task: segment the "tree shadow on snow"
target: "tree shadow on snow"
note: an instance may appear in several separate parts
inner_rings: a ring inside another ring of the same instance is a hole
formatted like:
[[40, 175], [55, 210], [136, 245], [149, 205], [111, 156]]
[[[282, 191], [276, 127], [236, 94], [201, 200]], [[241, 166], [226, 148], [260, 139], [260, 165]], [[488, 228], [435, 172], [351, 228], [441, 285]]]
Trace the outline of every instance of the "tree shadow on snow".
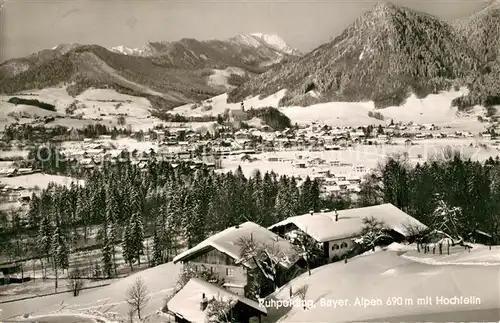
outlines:
[[[292, 308], [292, 306], [281, 306], [279, 307], [273, 306], [267, 308], [267, 316], [263, 317], [262, 323], [271, 323], [276, 322], [280, 319], [286, 317], [288, 313]], [[279, 299], [274, 296], [270, 296], [265, 300], [274, 301], [278, 301], [282, 299]]]

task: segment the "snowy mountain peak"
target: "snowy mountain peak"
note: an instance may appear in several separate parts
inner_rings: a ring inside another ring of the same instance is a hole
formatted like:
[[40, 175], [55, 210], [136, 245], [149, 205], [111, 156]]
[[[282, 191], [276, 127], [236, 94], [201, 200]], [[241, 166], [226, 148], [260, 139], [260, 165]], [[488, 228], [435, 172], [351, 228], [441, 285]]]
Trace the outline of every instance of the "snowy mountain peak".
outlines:
[[110, 48], [110, 51], [121, 54], [126, 55], [140, 56], [144, 56], [148, 55], [147, 50], [145, 46], [141, 48], [132, 48], [122, 45], [121, 45]]
[[251, 36], [256, 37], [262, 40], [270, 46], [278, 50], [287, 54], [294, 55], [298, 55], [300, 54], [297, 50], [290, 47], [282, 38], [275, 34], [274, 34], [252, 33]]
[[80, 43], [67, 43], [65, 44], [60, 44], [51, 48], [52, 51], [56, 51], [60, 53], [61, 54], [65, 54], [74, 49], [83, 45], [79, 44]]
[[300, 55], [299, 51], [290, 47], [282, 38], [275, 34], [255, 33], [242, 33], [231, 39], [232, 40], [245, 45], [253, 47], [258, 47], [265, 46], [286, 54], [293, 55]]

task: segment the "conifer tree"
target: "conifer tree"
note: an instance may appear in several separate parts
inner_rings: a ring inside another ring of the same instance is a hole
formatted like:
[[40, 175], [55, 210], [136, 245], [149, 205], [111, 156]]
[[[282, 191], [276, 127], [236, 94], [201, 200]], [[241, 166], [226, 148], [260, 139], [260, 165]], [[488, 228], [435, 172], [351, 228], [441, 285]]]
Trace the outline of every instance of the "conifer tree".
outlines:
[[122, 242], [122, 249], [123, 259], [129, 264], [131, 272], [133, 269], [133, 263], [135, 259], [133, 240], [133, 225], [134, 225], [133, 221], [134, 221], [133, 217], [131, 217], [128, 222], [123, 233]]
[[54, 258], [54, 262], [58, 269], [67, 269], [69, 266], [69, 253], [70, 251], [68, 246], [66, 237], [62, 231], [60, 223], [56, 223], [54, 230], [52, 241], [52, 253]]
[[31, 228], [36, 228], [39, 226], [40, 216], [40, 211], [41, 201], [35, 193], [33, 193], [30, 200], [28, 214], [28, 218], [29, 224]]
[[41, 255], [46, 256], [48, 261], [51, 254], [52, 248], [52, 241], [53, 235], [52, 237], [53, 230], [52, 225], [48, 217], [49, 216], [44, 216], [41, 221], [39, 228], [38, 236], [37, 241], [38, 239], [38, 245], [40, 249]]
[[305, 213], [309, 212], [312, 208], [313, 206], [310, 199], [311, 196], [312, 182], [309, 176], [307, 176], [304, 182], [301, 186], [300, 191], [300, 201], [299, 205], [300, 209], [300, 213], [304, 214]]
[[111, 278], [113, 270], [115, 267], [113, 256], [113, 242], [109, 238], [109, 228], [111, 225], [106, 221], [103, 225], [103, 237], [102, 256], [103, 268], [107, 278]]
[[293, 192], [290, 187], [288, 181], [285, 176], [280, 179], [278, 193], [276, 198], [275, 207], [275, 216], [272, 222], [265, 225], [271, 225], [275, 223], [285, 219], [289, 217], [295, 216], [295, 208], [294, 201], [292, 196]]
[[136, 213], [134, 217], [133, 234], [133, 242], [135, 257], [138, 261], [138, 265], [140, 265], [140, 256], [143, 252], [144, 248], [144, 241], [145, 237], [144, 234], [143, 219], [141, 214], [140, 213]]
[[155, 228], [153, 236], [153, 260], [152, 265], [155, 266], [162, 264], [164, 262], [163, 255], [163, 246], [161, 241], [161, 237], [159, 236], [158, 229]]
[[52, 248], [51, 252], [53, 259], [54, 268], [55, 274], [55, 287], [57, 291], [58, 285], [58, 270], [60, 269], [64, 270], [69, 268], [69, 257], [70, 251], [68, 247], [66, 238], [63, 233], [61, 229], [61, 224], [59, 220], [60, 219], [56, 219], [52, 239]]

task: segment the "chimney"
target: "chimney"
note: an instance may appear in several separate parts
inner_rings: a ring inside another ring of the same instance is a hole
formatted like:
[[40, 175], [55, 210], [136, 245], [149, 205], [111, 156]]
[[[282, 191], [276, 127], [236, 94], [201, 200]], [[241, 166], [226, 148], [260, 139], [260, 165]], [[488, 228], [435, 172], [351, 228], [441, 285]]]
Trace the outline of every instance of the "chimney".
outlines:
[[336, 209], [335, 211], [335, 220], [337, 223], [338, 219], [338, 213]]
[[311, 216], [314, 215], [314, 211], [312, 210], [309, 211], [309, 212]]
[[200, 303], [200, 310], [203, 311], [207, 308], [208, 304], [208, 301], [206, 297], [205, 298], [205, 293], [202, 293], [202, 299]]

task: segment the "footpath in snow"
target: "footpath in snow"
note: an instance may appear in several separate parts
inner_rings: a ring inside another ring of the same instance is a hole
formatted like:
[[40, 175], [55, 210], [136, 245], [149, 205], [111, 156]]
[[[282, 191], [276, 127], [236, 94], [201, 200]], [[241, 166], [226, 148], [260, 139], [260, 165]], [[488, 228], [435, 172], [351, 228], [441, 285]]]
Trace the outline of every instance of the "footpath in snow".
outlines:
[[474, 266], [500, 266], [500, 246], [492, 246], [490, 251], [488, 246], [475, 244], [470, 250], [470, 252], [462, 247], [452, 247], [448, 256], [446, 247], [443, 248], [443, 254], [439, 254], [436, 250], [436, 254], [430, 253], [418, 252], [414, 249], [401, 255], [401, 257], [417, 262], [429, 265], [451, 265]]

